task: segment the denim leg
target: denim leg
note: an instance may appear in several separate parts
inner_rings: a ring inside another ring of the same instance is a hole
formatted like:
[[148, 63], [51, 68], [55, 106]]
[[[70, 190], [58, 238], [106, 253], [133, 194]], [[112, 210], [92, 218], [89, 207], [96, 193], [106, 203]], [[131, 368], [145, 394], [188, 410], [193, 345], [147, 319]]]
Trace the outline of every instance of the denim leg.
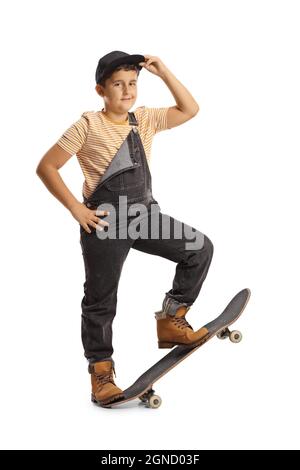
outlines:
[[112, 324], [116, 313], [117, 301], [117, 291], [120, 277], [123, 265], [129, 251], [132, 241], [106, 238], [100, 240], [97, 236], [95, 231], [90, 234], [86, 232], [81, 234], [81, 245], [85, 269], [84, 296], [81, 303], [82, 313], [82, 326], [81, 331], [85, 357], [92, 363], [99, 361], [107, 360], [113, 355], [112, 336]]
[[[159, 230], [157, 238], [152, 238], [150, 226], [152, 221], [148, 218], [148, 239], [138, 238], [131, 247], [137, 250], [162, 257], [177, 263], [175, 274], [172, 287], [166, 294], [163, 304], [163, 310], [170, 315], [175, 315], [178, 308], [182, 305], [189, 307], [193, 304], [199, 293], [208, 271], [213, 255], [213, 244], [207, 236], [194, 228], [177, 220], [170, 216], [159, 212], [159, 221], [158, 219]], [[170, 228], [168, 231], [168, 224]]]

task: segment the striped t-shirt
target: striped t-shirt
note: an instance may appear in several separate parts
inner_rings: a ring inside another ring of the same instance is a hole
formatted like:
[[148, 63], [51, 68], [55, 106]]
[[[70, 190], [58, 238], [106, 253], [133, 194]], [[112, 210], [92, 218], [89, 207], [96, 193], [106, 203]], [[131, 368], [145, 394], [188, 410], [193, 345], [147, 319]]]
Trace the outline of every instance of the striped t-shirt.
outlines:
[[[81, 115], [80, 119], [75, 122], [64, 132], [56, 143], [66, 151], [72, 155], [76, 154], [85, 179], [82, 190], [84, 196], [88, 198], [92, 193], [100, 181], [102, 176], [108, 167], [113, 158], [132, 128], [127, 121], [119, 122], [113, 121], [104, 114], [103, 109], [100, 111], [89, 111], [85, 112]], [[138, 129], [145, 151], [148, 164], [150, 160], [151, 149], [153, 136], [158, 132], [168, 129], [167, 124], [167, 112], [169, 108], [150, 108], [142, 106], [133, 111], [138, 123]]]

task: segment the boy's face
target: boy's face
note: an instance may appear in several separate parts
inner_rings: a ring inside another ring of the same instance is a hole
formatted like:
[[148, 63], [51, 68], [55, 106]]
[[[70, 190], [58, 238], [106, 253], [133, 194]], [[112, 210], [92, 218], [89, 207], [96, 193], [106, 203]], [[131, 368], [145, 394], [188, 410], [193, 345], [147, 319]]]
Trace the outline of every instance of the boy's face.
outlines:
[[103, 88], [100, 84], [96, 85], [96, 90], [103, 98], [107, 109], [121, 114], [127, 112], [133, 105], [137, 97], [137, 72], [134, 70], [120, 70], [113, 73], [110, 78], [107, 79]]

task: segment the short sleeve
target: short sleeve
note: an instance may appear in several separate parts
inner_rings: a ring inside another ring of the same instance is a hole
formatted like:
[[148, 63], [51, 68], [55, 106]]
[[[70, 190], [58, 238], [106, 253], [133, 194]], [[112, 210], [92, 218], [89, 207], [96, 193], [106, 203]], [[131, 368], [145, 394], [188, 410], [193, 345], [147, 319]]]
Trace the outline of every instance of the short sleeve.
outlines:
[[156, 108], [149, 108], [145, 107], [145, 110], [147, 114], [147, 119], [150, 127], [154, 132], [155, 133], [168, 129], [167, 124], [167, 112], [169, 108], [168, 107]]
[[77, 153], [82, 147], [86, 140], [88, 132], [88, 121], [86, 117], [85, 113], [83, 113], [80, 119], [71, 125], [61, 136], [56, 143], [61, 147], [68, 152], [73, 155]]

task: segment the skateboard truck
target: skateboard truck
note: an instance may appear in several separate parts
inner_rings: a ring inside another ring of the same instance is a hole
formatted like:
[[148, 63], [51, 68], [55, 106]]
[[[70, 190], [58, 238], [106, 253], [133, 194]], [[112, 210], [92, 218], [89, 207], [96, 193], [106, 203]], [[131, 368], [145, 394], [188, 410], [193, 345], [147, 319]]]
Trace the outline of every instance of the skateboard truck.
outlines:
[[231, 342], [235, 343], [239, 343], [242, 339], [242, 334], [240, 331], [236, 330], [230, 331], [229, 328], [226, 328], [224, 329], [218, 333], [217, 332], [217, 337], [222, 340], [229, 338]]
[[143, 404], [150, 408], [157, 408], [161, 405], [162, 401], [162, 399], [157, 395], [155, 395], [155, 392], [152, 388], [150, 389], [142, 395], [139, 398]]

